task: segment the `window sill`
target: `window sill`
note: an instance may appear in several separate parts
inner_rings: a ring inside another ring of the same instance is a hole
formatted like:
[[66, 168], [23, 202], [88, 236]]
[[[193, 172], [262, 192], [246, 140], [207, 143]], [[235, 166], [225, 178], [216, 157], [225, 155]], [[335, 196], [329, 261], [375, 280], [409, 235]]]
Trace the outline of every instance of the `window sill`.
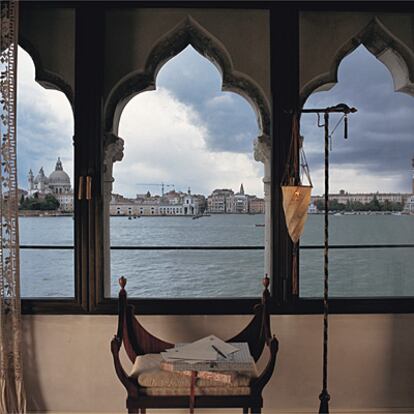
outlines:
[[[129, 298], [129, 303], [135, 307], [136, 312], [142, 315], [244, 315], [253, 314], [254, 306], [259, 302], [261, 298], [209, 299], [139, 299]], [[385, 314], [414, 313], [414, 297], [402, 297], [400, 298], [358, 298], [340, 299], [334, 298], [329, 300], [329, 314]], [[118, 300], [114, 298], [104, 300], [98, 304], [89, 312], [73, 299], [60, 299], [22, 299], [22, 314], [49, 314], [53, 315], [74, 314], [95, 314], [116, 315], [118, 311]], [[323, 304], [322, 299], [297, 299], [291, 303], [277, 306], [275, 301], [271, 301], [271, 314], [278, 315], [307, 315], [323, 313]]]

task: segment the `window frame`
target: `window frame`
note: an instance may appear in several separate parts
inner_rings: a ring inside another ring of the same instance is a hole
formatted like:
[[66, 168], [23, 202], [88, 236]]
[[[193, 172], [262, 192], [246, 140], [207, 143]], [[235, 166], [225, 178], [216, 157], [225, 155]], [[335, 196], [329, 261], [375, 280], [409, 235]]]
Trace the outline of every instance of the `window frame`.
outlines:
[[[342, 2], [329, 3], [321, 2], [205, 2], [183, 1], [179, 2], [145, 1], [138, 4], [133, 2], [108, 2], [100, 4], [85, 2], [47, 2], [40, 6], [51, 7], [73, 7], [76, 13], [75, 74], [76, 83], [74, 96], [75, 126], [75, 159], [74, 194], [78, 194], [80, 176], [93, 176], [92, 201], [75, 199], [75, 297], [71, 299], [58, 298], [22, 299], [22, 314], [118, 314], [118, 299], [104, 297], [104, 270], [103, 219], [103, 117], [101, 93], [103, 87], [104, 67], [104, 13], [107, 8], [131, 7], [166, 8], [221, 8], [264, 9], [269, 11], [272, 105], [272, 138], [271, 179], [274, 184], [280, 182], [288, 155], [290, 140], [277, 137], [290, 137], [292, 109], [299, 106], [299, 16], [302, 11], [411, 11], [408, 4], [397, 2], [391, 4], [363, 2], [356, 3]], [[280, 191], [272, 191], [271, 212], [272, 238], [271, 242], [272, 262], [271, 304], [270, 308], [271, 314], [321, 314], [323, 310], [322, 299], [299, 298], [291, 295], [291, 268], [292, 246], [285, 226]], [[182, 315], [251, 314], [259, 298], [201, 299], [144, 299], [130, 298], [129, 302], [134, 305], [140, 314], [157, 315]], [[372, 313], [414, 313], [414, 297], [391, 298], [330, 298], [330, 313], [339, 314]], [[24, 1], [20, 7], [40, 7]], [[280, 56], [284, 57], [284, 64], [280, 65]]]

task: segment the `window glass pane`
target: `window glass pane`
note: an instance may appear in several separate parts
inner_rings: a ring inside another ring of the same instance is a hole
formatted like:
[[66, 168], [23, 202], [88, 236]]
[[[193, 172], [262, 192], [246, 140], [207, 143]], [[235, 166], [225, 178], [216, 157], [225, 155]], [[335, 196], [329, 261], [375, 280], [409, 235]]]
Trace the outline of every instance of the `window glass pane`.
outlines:
[[[342, 215], [333, 217], [330, 221], [331, 241], [332, 248], [329, 253], [329, 267], [330, 271], [329, 288], [331, 297], [409, 296], [414, 294], [414, 279], [411, 274], [414, 264], [414, 256], [411, 248], [388, 247], [382, 248], [358, 248], [334, 249], [338, 245], [395, 245], [414, 244], [414, 232], [412, 216], [378, 215]], [[317, 297], [322, 295], [323, 289], [323, 249], [309, 249], [305, 246], [316, 245], [323, 245], [323, 215], [310, 215], [307, 224], [307, 230], [302, 240], [302, 248], [300, 254], [300, 296], [305, 297]], [[359, 234], [360, 239], [356, 240], [355, 233]]]
[[[112, 242], [113, 246], [132, 246], [131, 241], [138, 247], [153, 246], [164, 247], [203, 246], [212, 247], [216, 246], [230, 247], [234, 246], [249, 247], [250, 250], [167, 250], [112, 250], [112, 273], [128, 276], [128, 295], [146, 297], [156, 296], [161, 297], [186, 297], [201, 296], [205, 297], [258, 296], [261, 291], [260, 277], [263, 272], [263, 227], [256, 227], [257, 223], [261, 224], [264, 216], [234, 214], [230, 215], [216, 214], [197, 220], [180, 217], [145, 217], [129, 220], [125, 217], [111, 217], [111, 226]], [[119, 289], [117, 279], [112, 280], [112, 294], [116, 295]], [[164, 286], [168, 289], [159, 289]]]
[[[114, 165], [114, 184], [110, 210], [110, 230], [111, 246], [118, 249], [111, 251], [111, 283], [110, 296], [118, 293], [117, 279], [122, 275], [129, 277], [129, 295], [140, 297], [235, 297], [259, 296], [264, 269], [264, 226], [263, 165], [253, 159], [253, 141], [259, 134], [256, 116], [251, 106], [240, 95], [221, 91], [222, 78], [216, 68], [189, 46], [161, 69], [157, 78], [157, 90], [140, 94], [131, 100], [122, 113], [119, 134], [125, 141], [124, 159]], [[133, 246], [195, 246], [206, 250], [130, 250]], [[207, 250], [212, 246], [258, 246], [257, 250]], [[128, 250], [120, 250], [123, 245]]]
[[[73, 129], [73, 118], [70, 104], [62, 92], [47, 90], [35, 82], [35, 70], [33, 62], [28, 54], [19, 47], [18, 57], [17, 100], [17, 151], [19, 202], [19, 234], [21, 249], [21, 289], [22, 297], [74, 297], [73, 204], [73, 147], [72, 143]], [[49, 247], [42, 250], [39, 245]], [[68, 249], [62, 251], [62, 245]]]
[[[395, 92], [389, 71], [362, 46], [343, 60], [339, 68], [338, 84], [329, 91], [315, 93], [308, 99], [305, 108], [323, 108], [343, 102], [357, 108], [358, 112], [349, 116], [349, 139], [343, 139], [343, 127], [340, 115], [331, 115], [330, 120], [332, 140], [330, 172], [329, 239], [331, 249], [329, 255], [330, 291], [332, 296], [349, 297], [414, 296], [414, 285], [412, 281], [413, 248], [408, 246], [414, 244], [414, 210], [410, 210], [410, 200], [414, 200], [414, 184], [412, 166], [414, 151], [414, 119], [412, 115], [414, 104], [411, 96]], [[316, 126], [316, 115], [304, 114], [301, 121], [301, 131], [314, 185], [313, 200], [309, 216], [301, 242], [300, 263], [300, 297], [322, 296], [323, 290], [323, 176], [324, 172], [323, 159], [324, 132]], [[308, 250], [307, 246], [320, 246], [320, 249]], [[350, 247], [343, 249], [334, 249], [337, 245]]]

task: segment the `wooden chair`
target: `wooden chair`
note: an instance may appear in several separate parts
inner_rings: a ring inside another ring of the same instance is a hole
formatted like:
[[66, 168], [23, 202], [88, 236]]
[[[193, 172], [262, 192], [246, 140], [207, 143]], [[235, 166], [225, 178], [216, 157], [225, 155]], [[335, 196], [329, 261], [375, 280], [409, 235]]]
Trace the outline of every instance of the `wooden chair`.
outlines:
[[[137, 378], [131, 377], [124, 371], [119, 358], [119, 353], [122, 343], [129, 358], [133, 364], [137, 356], [162, 352], [175, 346], [174, 344], [168, 343], [157, 338], [147, 331], [143, 327], [135, 317], [133, 305], [127, 305], [127, 294], [125, 289], [126, 279], [122, 277], [119, 281], [121, 288], [119, 295], [119, 309], [118, 330], [111, 342], [111, 346], [116, 374], [127, 391], [126, 407], [129, 413], [146, 413], [146, 408], [188, 408], [190, 391], [184, 395], [149, 395], [146, 388], [139, 385]], [[244, 395], [223, 395], [200, 395], [195, 397], [194, 404], [195, 408], [242, 408], [244, 414], [251, 413], [260, 414], [263, 404], [262, 392], [272, 375], [274, 370], [278, 348], [278, 341], [275, 336], [271, 336], [270, 319], [268, 310], [269, 294], [269, 280], [267, 276], [263, 281], [264, 289], [261, 303], [257, 304], [254, 309], [255, 314], [251, 321], [239, 334], [232, 338], [227, 342], [247, 342], [251, 353], [255, 361], [259, 359], [265, 347], [269, 349], [269, 356], [264, 370], [256, 377], [252, 378]]]

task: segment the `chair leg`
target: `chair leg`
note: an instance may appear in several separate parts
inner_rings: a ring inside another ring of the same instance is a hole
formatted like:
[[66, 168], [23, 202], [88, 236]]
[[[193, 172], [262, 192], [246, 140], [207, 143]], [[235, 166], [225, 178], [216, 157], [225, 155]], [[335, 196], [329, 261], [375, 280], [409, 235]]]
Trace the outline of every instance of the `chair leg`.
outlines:
[[261, 414], [261, 407], [251, 407], [251, 414]]
[[248, 414], [249, 408], [247, 407], [243, 407], [243, 414]]

